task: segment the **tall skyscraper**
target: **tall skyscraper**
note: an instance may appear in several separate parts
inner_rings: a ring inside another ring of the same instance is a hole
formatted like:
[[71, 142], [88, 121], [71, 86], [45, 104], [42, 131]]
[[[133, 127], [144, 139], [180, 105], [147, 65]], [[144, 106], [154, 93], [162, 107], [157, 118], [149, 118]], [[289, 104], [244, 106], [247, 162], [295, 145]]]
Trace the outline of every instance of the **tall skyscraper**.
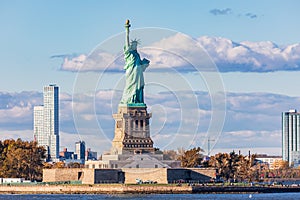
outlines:
[[35, 106], [34, 109], [34, 141], [36, 141], [42, 146], [47, 146], [48, 144], [48, 138], [43, 135], [43, 120], [44, 120], [43, 116], [44, 106]]
[[287, 112], [282, 113], [282, 159], [286, 161], [288, 161], [289, 165], [294, 165], [295, 167], [300, 165], [300, 113], [295, 110], [290, 110]]
[[34, 138], [38, 143], [38, 145], [46, 147], [47, 153], [47, 161], [56, 161], [59, 157], [59, 87], [55, 85], [44, 86], [43, 96], [44, 96], [44, 106], [34, 106]]
[[75, 154], [77, 154], [77, 159], [84, 160], [85, 160], [85, 142], [83, 141], [78, 141], [80, 142], [76, 142], [75, 145]]

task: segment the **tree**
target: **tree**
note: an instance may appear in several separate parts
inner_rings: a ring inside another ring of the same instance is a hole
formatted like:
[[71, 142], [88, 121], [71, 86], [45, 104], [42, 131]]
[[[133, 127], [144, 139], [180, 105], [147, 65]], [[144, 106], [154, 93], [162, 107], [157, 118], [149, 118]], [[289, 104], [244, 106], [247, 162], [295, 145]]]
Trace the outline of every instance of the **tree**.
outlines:
[[234, 151], [230, 153], [219, 153], [214, 156], [211, 156], [209, 161], [208, 164], [209, 167], [214, 167], [217, 169], [218, 175], [224, 179], [225, 180], [235, 180], [242, 181], [247, 180], [258, 179], [258, 172], [255, 160], [256, 155], [251, 155], [251, 157], [236, 154]]
[[195, 167], [200, 165], [202, 160], [203, 160], [203, 154], [200, 152], [205, 152], [199, 146], [198, 148], [194, 148], [189, 150], [184, 151], [178, 158], [181, 162], [181, 166], [184, 167], [190, 168]]
[[38, 147], [36, 142], [30, 141], [32, 142], [24, 141], [20, 139], [15, 140], [11, 139], [10, 140], [6, 140], [1, 143], [0, 148], [0, 161], [1, 163], [0, 168], [0, 172], [1, 177], [10, 178], [24, 178], [28, 180], [42, 180], [42, 174], [43, 160], [45, 157], [45, 149], [42, 147]]
[[4, 160], [5, 156], [4, 158], [4, 143], [3, 145], [2, 141], [0, 141], [0, 177], [3, 177], [3, 172], [2, 168]]
[[44, 162], [43, 165], [43, 169], [51, 169], [53, 165], [53, 164], [46, 162]]
[[209, 162], [209, 167], [213, 167], [217, 169], [217, 171], [218, 175], [226, 180], [228, 180], [230, 176], [229, 171], [228, 162], [229, 158], [229, 154], [225, 153], [219, 153], [214, 156], [211, 156]]
[[52, 168], [56, 169], [54, 168], [65, 168], [66, 167], [64, 162], [63, 161], [59, 161], [59, 162], [54, 163], [52, 167]]
[[81, 168], [81, 164], [77, 162], [71, 162], [67, 164], [67, 167], [70, 168]]
[[250, 182], [257, 177], [256, 172], [255, 172], [257, 164], [256, 159], [255, 161], [256, 155], [254, 154], [252, 154], [251, 157], [240, 155], [239, 154], [239, 158], [237, 164], [236, 179], [239, 181], [249, 180]]

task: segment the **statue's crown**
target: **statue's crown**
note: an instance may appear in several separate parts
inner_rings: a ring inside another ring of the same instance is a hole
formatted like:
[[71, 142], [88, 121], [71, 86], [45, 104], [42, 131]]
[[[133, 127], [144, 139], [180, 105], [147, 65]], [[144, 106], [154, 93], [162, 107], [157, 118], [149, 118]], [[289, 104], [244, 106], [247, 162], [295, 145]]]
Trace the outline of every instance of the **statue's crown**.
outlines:
[[140, 44], [140, 40], [138, 39], [133, 39], [135, 40], [131, 40], [131, 43], [135, 43]]

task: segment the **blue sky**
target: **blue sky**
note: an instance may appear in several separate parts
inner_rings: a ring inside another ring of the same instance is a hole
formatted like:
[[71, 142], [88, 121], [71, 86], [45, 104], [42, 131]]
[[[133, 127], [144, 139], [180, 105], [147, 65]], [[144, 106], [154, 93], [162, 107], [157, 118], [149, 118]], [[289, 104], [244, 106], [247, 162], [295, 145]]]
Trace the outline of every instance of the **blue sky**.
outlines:
[[[61, 61], [57, 59], [50, 59], [51, 56], [58, 54], [89, 53], [96, 45], [110, 37], [123, 31], [124, 20], [128, 18], [133, 22], [135, 28], [152, 27], [159, 27], [172, 29], [196, 37], [207, 35], [227, 38], [237, 42], [244, 41], [271, 41], [277, 44], [292, 44], [300, 41], [300, 29], [298, 25], [299, 13], [297, 9], [300, 3], [296, 1], [250, 1], [246, 2], [226, 1], [189, 1], [189, 3], [169, 1], [134, 1], [130, 3], [125, 1], [5, 1], [1, 0], [0, 5], [0, 23], [1, 27], [0, 38], [0, 52], [2, 63], [1, 71], [7, 75], [1, 79], [1, 90], [7, 91], [38, 90], [39, 86], [53, 81], [63, 86], [62, 79], [67, 79], [71, 84], [73, 76], [57, 71]], [[229, 13], [222, 15], [215, 15], [210, 12], [215, 9], [225, 10], [230, 9]], [[257, 16], [256, 18], [247, 17], [247, 12]], [[61, 89], [66, 90], [71, 88], [70, 84]], [[23, 82], [15, 81], [12, 77]]]
[[[263, 139], [266, 133], [274, 134], [274, 141], [280, 138], [280, 112], [293, 108], [300, 108], [296, 100], [300, 95], [299, 85], [300, 65], [299, 57], [300, 49], [297, 45], [300, 41], [299, 12], [300, 2], [296, 0], [282, 1], [190, 1], [186, 2], [182, 1], [87, 1], [38, 1], [30, 0], [26, 1], [0, 0], [0, 40], [1, 74], [0, 85], [2, 111], [1, 132], [6, 133], [5, 137], [18, 137], [25, 133], [27, 138], [31, 137], [32, 121], [32, 106], [41, 101], [40, 94], [44, 85], [51, 83], [57, 83], [65, 94], [64, 103], [64, 115], [68, 116], [68, 120], [61, 119], [61, 129], [65, 135], [71, 135], [76, 132], [72, 118], [72, 111], [67, 104], [70, 100], [78, 74], [65, 69], [66, 63], [60, 58], [51, 56], [64, 55], [71, 60], [80, 55], [87, 55], [103, 42], [109, 40], [124, 31], [123, 25], [126, 19], [131, 19], [132, 28], [141, 28], [152, 27], [168, 29], [183, 33], [197, 40], [202, 44], [219, 68], [224, 87], [229, 96], [238, 96], [241, 102], [234, 102], [232, 107], [227, 107], [229, 113], [226, 119], [224, 132], [228, 133], [224, 140], [224, 145], [220, 143], [219, 148], [243, 148], [263, 146], [249, 143], [249, 138], [259, 136]], [[235, 121], [240, 113], [249, 114], [247, 110], [236, 104], [252, 107], [248, 93], [252, 94], [251, 98], [261, 102], [261, 98], [265, 98], [264, 104], [266, 111], [261, 110], [251, 117], [267, 120], [255, 125], [255, 130], [245, 122]], [[193, 74], [183, 72], [183, 76], [187, 78], [195, 91], [207, 91]], [[230, 144], [230, 134], [235, 135], [243, 134], [243, 130], [250, 137], [244, 139], [244, 145], [238, 147]], [[115, 80], [119, 80], [122, 74], [110, 73], [105, 81], [106, 89], [114, 89], [109, 85]], [[239, 47], [247, 46], [247, 52], [234, 49], [238, 56], [230, 60], [228, 56], [222, 57], [222, 51], [231, 56], [235, 45]], [[19, 116], [13, 114], [21, 112], [29, 119], [22, 123], [13, 124]], [[275, 127], [272, 111], [276, 108], [278, 114]], [[248, 62], [247, 57], [257, 59], [258, 65]], [[211, 39], [205, 47], [206, 37], [213, 38], [224, 38], [224, 40]], [[31, 91], [35, 93], [31, 99], [28, 93], [22, 91]], [[270, 41], [275, 45], [268, 47], [267, 43], [258, 42]], [[228, 41], [232, 42], [232, 46], [224, 46]], [[280, 140], [273, 147], [280, 148]], [[66, 140], [62, 140], [63, 145], [69, 145]], [[150, 100], [155, 106], [159, 101]], [[109, 109], [106, 114], [108, 119], [111, 113]], [[269, 48], [271, 52], [265, 53], [264, 49]], [[122, 44], [116, 47], [122, 50]], [[209, 101], [203, 103], [209, 106]], [[112, 131], [108, 126], [106, 131]], [[296, 45], [292, 52], [292, 45]], [[3, 117], [11, 115], [9, 119]], [[230, 127], [230, 120], [234, 123]], [[278, 103], [279, 98], [283, 103]], [[218, 53], [217, 48], [222, 49]], [[12, 97], [8, 99], [6, 94]], [[204, 129], [198, 132], [206, 132]], [[92, 148], [98, 148], [96, 144]]]

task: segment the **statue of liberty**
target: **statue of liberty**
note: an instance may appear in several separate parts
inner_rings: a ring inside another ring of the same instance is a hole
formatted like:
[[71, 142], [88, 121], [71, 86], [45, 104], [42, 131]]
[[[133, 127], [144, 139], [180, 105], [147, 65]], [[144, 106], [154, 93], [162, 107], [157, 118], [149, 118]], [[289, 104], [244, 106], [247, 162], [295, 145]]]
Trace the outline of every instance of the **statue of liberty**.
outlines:
[[146, 59], [141, 60], [139, 53], [137, 51], [137, 45], [140, 43], [136, 40], [131, 40], [133, 41], [129, 42], [129, 30], [130, 24], [129, 20], [126, 20], [125, 26], [126, 34], [124, 50], [124, 54], [125, 64], [124, 68], [126, 71], [126, 80], [125, 87], [123, 93], [123, 95], [120, 103], [123, 104], [140, 104], [144, 105], [144, 96], [143, 92], [144, 86], [144, 78], [143, 73], [145, 70], [149, 65], [150, 61]]

